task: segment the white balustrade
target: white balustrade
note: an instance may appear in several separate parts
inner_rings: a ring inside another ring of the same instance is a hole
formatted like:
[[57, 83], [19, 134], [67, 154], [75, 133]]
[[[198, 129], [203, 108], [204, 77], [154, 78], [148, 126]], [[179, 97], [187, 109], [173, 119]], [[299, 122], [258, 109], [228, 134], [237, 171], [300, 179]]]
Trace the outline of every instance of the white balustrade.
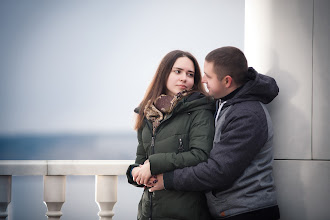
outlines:
[[100, 220], [111, 220], [114, 215], [113, 208], [117, 200], [117, 191], [118, 175], [125, 175], [128, 166], [135, 162], [130, 160], [52, 160], [48, 161], [44, 160], [0, 160], [0, 219], [4, 220], [8, 217], [7, 208], [11, 200], [11, 194], [12, 176], [40, 175], [44, 176], [44, 202], [47, 207], [46, 217], [47, 216], [49, 220], [59, 220], [62, 215], [61, 208], [65, 201], [66, 183], [66, 175], [95, 175], [95, 200], [99, 207], [99, 214]]
[[8, 215], [7, 210], [7, 208], [9, 204], [11, 201], [11, 187], [12, 177], [10, 176], [0, 176], [0, 219], [1, 219], [5, 220]]
[[44, 201], [46, 205], [48, 210], [46, 214], [50, 220], [59, 220], [62, 215], [61, 208], [65, 201], [65, 192], [66, 180], [66, 176], [50, 176], [46, 175], [48, 176], [44, 176]]
[[[98, 205], [100, 210], [98, 214], [100, 218], [100, 220], [112, 220], [113, 215], [114, 217], [114, 213], [112, 210], [117, 200], [117, 187], [118, 177], [116, 176], [102, 176], [98, 175], [100, 176], [96, 176], [96, 185], [95, 183], [96, 188], [95, 199]], [[109, 186], [114, 186], [112, 187], [107, 187]]]

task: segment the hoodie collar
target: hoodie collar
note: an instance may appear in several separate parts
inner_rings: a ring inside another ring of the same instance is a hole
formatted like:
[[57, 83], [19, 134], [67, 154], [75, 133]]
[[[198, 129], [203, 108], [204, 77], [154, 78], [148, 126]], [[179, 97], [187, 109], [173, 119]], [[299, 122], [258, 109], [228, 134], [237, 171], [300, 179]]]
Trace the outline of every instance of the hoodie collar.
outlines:
[[229, 94], [225, 96], [222, 98], [221, 99], [222, 103], [224, 101], [226, 101], [232, 98], [240, 91], [243, 86], [241, 86], [239, 87]]
[[226, 105], [230, 105], [238, 102], [251, 101], [259, 101], [265, 104], [269, 103], [278, 95], [279, 91], [276, 81], [272, 77], [258, 73], [254, 69], [250, 67], [248, 73], [248, 79], [246, 83], [229, 94], [221, 99], [221, 101], [227, 101]]

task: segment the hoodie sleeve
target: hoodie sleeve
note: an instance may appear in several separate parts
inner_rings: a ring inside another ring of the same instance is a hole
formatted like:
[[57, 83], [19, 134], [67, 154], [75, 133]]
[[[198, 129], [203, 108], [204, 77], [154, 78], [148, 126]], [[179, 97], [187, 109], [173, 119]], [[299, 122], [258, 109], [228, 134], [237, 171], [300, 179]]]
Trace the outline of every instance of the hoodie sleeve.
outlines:
[[249, 106], [245, 106], [244, 104], [236, 104], [242, 107], [236, 109], [234, 106], [230, 114], [226, 115], [226, 120], [221, 130], [221, 134], [214, 137], [220, 137], [219, 140], [215, 139], [213, 148], [210, 153], [210, 158], [205, 162], [200, 163], [196, 166], [180, 169], [164, 174], [164, 184], [166, 189], [174, 189], [184, 191], [199, 191], [217, 189], [224, 189], [229, 187], [244, 171], [249, 165], [266, 141], [268, 137], [268, 130], [266, 117], [259, 102], [254, 102], [251, 108], [251, 101]]

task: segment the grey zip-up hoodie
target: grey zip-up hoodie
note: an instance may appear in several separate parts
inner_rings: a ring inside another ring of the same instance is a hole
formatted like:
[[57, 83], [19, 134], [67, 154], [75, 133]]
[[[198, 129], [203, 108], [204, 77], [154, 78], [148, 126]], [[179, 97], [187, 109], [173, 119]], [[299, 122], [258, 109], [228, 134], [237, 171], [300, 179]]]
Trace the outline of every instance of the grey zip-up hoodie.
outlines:
[[170, 172], [164, 174], [164, 184], [166, 189], [172, 189], [186, 191], [205, 191], [210, 212], [214, 218], [221, 219], [244, 213], [277, 205], [276, 192], [272, 172], [273, 151], [272, 147], [273, 133], [271, 120], [267, 110], [264, 105], [270, 103], [277, 95], [279, 91], [278, 87], [274, 79], [268, 76], [257, 73], [254, 69], [250, 67], [249, 72], [251, 80], [245, 83], [235, 95], [224, 103], [216, 120], [215, 135], [212, 149], [208, 160], [193, 167], [188, 167]]

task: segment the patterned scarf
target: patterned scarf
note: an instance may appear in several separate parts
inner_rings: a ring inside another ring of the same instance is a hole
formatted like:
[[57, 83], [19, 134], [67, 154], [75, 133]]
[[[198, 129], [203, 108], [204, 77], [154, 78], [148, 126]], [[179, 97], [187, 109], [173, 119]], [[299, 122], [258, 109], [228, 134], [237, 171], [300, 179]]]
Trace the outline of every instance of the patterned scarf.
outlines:
[[171, 113], [178, 102], [184, 97], [190, 94], [191, 92], [192, 91], [188, 91], [184, 90], [185, 91], [180, 92], [174, 96], [166, 95], [163, 94], [158, 97], [152, 104], [150, 99], [145, 107], [144, 112], [145, 117], [152, 122], [153, 128], [153, 133], [154, 135], [156, 129], [167, 114]]

